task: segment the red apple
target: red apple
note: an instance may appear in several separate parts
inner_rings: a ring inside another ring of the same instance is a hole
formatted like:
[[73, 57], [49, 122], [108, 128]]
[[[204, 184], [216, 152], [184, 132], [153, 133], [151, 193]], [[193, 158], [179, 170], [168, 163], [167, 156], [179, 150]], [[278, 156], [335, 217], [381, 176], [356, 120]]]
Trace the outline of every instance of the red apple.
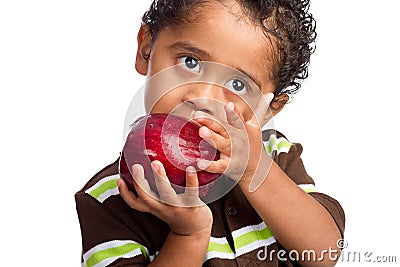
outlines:
[[163, 165], [166, 171], [167, 176], [178, 194], [184, 192], [186, 169], [189, 166], [193, 166], [196, 170], [200, 186], [205, 186], [200, 188], [200, 195], [205, 195], [212, 184], [222, 174], [211, 173], [197, 168], [197, 162], [200, 158], [212, 161], [219, 159], [219, 152], [208, 143], [201, 138], [198, 133], [199, 129], [198, 125], [184, 118], [168, 114], [157, 113], [144, 116], [136, 120], [132, 125], [121, 154], [120, 163], [119, 167], [121, 176], [125, 181], [130, 189], [134, 191], [131, 173], [131, 166], [137, 163], [143, 165], [145, 176], [153, 190], [157, 191], [155, 185], [154, 178], [150, 164], [153, 160], [159, 160]]

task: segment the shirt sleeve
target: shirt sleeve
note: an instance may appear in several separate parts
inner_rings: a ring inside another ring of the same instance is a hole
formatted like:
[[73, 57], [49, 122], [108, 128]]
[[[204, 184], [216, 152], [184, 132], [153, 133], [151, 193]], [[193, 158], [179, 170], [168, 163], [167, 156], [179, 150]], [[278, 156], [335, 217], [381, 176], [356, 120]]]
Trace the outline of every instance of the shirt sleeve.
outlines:
[[339, 202], [333, 198], [323, 193], [317, 192], [314, 181], [308, 174], [305, 169], [301, 156], [303, 149], [302, 145], [298, 143], [292, 143], [282, 134], [276, 131], [270, 131], [266, 133], [263, 133], [264, 145], [267, 152], [284, 172], [301, 188], [327, 209], [327, 210], [331, 215], [339, 229], [339, 230], [343, 238], [345, 226], [345, 214]]
[[118, 169], [115, 164], [107, 167], [94, 176], [84, 187], [84, 188], [75, 194], [76, 208], [80, 224], [82, 241], [82, 266], [89, 267], [94, 266], [98, 267], [105, 266], [146, 266], [151, 262], [162, 243], [168, 231], [163, 223], [150, 214], [137, 211], [130, 208], [123, 200], [119, 193], [116, 181], [119, 180]]
[[137, 233], [134, 232], [132, 228], [125, 224], [121, 217], [121, 209], [110, 210], [104, 205], [88, 194], [83, 192], [79, 192], [75, 195], [76, 207], [81, 228], [82, 244], [82, 266], [88, 267], [93, 266], [123, 266], [130, 263], [133, 266], [146, 266], [149, 262], [149, 251]]

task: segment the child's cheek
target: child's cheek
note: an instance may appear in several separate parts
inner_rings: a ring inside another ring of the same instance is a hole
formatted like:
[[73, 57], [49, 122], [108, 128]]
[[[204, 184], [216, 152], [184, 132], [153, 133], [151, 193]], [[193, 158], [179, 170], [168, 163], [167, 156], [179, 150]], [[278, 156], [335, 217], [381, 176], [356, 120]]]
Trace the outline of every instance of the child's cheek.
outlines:
[[[177, 90], [172, 90], [165, 92], [167, 93], [160, 91], [162, 90], [150, 90], [148, 89], [145, 94], [145, 98], [146, 112], [149, 113], [169, 113], [180, 104], [180, 96], [181, 95], [177, 94]], [[166, 93], [164, 94], [161, 93]]]

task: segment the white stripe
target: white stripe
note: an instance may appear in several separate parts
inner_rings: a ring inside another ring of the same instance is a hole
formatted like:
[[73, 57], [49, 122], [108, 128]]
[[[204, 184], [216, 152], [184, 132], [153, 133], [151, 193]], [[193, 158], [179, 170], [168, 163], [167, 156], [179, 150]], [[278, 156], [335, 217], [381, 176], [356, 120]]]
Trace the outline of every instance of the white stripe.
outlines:
[[152, 262], [159, 253], [159, 251], [157, 251], [156, 250], [155, 255], [149, 255], [149, 261]]
[[316, 188], [314, 184], [298, 184], [298, 185], [302, 190], [307, 191], [316, 192]]
[[106, 182], [110, 181], [111, 180], [115, 180], [119, 178], [120, 178], [119, 174], [115, 174], [115, 175], [108, 176], [104, 178], [99, 181], [94, 185], [85, 191], [85, 193], [89, 193], [88, 194], [99, 187]]
[[[94, 247], [88, 251], [83, 255], [83, 261], [82, 266], [86, 266], [86, 262], [94, 253], [105, 250], [111, 248], [119, 247], [128, 244], [137, 244], [143, 246], [143, 247], [148, 255], [149, 254], [147, 248], [140, 244], [134, 241], [130, 240], [115, 240], [107, 242], [98, 245]], [[124, 255], [108, 258], [99, 263], [95, 265], [96, 267], [101, 266], [105, 266], [119, 258], [127, 258], [136, 256], [142, 254], [141, 250], [138, 248]]]
[[[94, 253], [105, 250], [111, 248], [118, 247], [129, 244], [137, 244], [142, 245], [132, 240], [113, 240], [103, 243], [102, 243], [94, 247], [88, 251], [83, 255], [83, 258], [85, 261], [91, 257]], [[144, 247], [146, 251], [147, 253], [147, 248]]]
[[250, 225], [239, 229], [232, 232], [232, 236], [234, 239], [239, 237], [249, 232], [254, 231], [260, 231], [267, 228], [266, 224], [263, 222], [259, 223], [261, 224], [255, 225]]
[[221, 244], [228, 244], [227, 238], [226, 237], [222, 237], [218, 238], [214, 237], [211, 236], [210, 238], [210, 242]]
[[204, 259], [204, 262], [213, 258], [226, 259], [234, 259], [236, 257], [234, 253], [227, 253], [215, 251], [209, 251], [211, 252], [207, 252]]
[[108, 190], [99, 196], [97, 199], [99, 202], [103, 203], [105, 200], [114, 195], [119, 195], [119, 190], [117, 186], [116, 188], [115, 188]]

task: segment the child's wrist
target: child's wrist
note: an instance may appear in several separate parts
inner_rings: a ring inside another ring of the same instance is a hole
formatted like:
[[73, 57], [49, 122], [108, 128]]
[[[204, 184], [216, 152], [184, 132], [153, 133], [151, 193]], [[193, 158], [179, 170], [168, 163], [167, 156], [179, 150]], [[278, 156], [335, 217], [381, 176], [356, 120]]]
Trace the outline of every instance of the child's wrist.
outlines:
[[209, 240], [209, 239], [211, 235], [211, 227], [208, 227], [206, 228], [188, 233], [184, 233], [177, 231], [175, 231], [171, 229], [170, 234], [182, 240], [194, 241], [198, 242], [202, 240]]
[[270, 174], [271, 168], [273, 164], [273, 162], [271, 158], [265, 157], [265, 155], [264, 155], [258, 164], [254, 171], [245, 172], [241, 179], [239, 180], [238, 184], [243, 193], [253, 192], [256, 190], [263, 184]]
[[171, 233], [177, 236], [199, 238], [206, 236], [210, 236], [211, 235], [212, 223], [212, 216], [210, 216], [210, 219], [205, 222], [203, 226], [199, 226], [197, 229], [182, 227], [175, 227], [170, 225]]

